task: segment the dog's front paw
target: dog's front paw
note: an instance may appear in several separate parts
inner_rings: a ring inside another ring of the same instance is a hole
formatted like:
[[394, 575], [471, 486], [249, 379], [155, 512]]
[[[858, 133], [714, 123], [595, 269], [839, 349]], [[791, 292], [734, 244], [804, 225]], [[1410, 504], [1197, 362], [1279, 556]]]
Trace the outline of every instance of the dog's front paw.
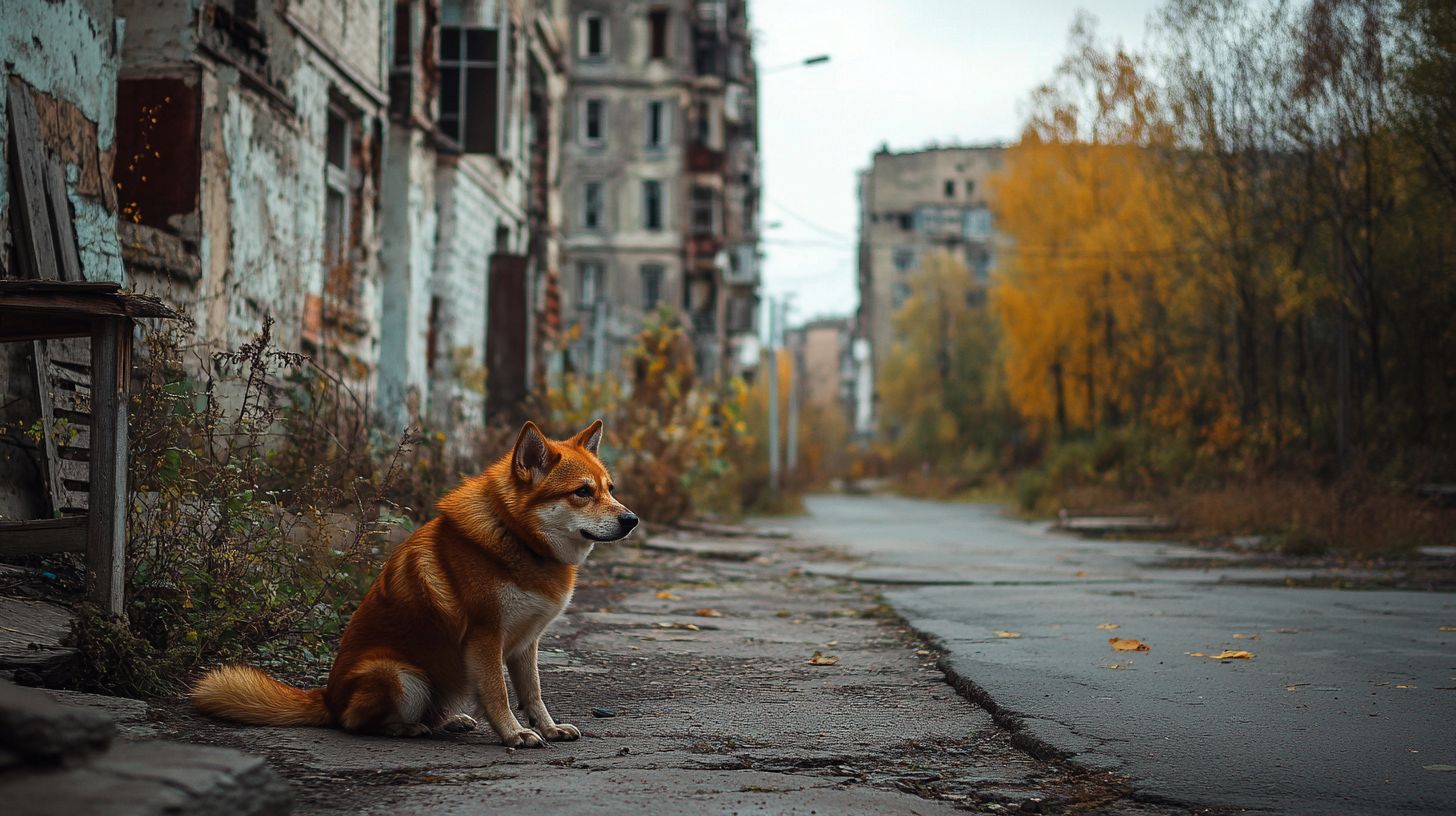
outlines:
[[523, 747], [532, 748], [542, 748], [547, 747], [547, 742], [540, 734], [531, 730], [524, 729], [513, 734], [503, 737], [502, 742], [506, 747], [517, 748]]
[[477, 722], [474, 718], [467, 714], [461, 713], [457, 713], [444, 721], [439, 728], [444, 731], [454, 733], [459, 733], [474, 730], [477, 726]]
[[581, 732], [576, 726], [564, 723], [559, 723], [554, 725], [538, 727], [540, 732], [548, 741], [573, 741], [580, 738]]

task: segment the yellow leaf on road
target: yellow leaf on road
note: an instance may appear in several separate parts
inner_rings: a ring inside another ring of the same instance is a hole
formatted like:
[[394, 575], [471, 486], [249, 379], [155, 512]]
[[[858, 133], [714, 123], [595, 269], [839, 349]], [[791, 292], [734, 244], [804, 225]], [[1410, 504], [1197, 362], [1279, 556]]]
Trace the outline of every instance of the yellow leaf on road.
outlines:
[[663, 600], [677, 600], [680, 598], [667, 590], [663, 590], [656, 593], [656, 598]]
[[1110, 637], [1108, 641], [1113, 650], [1123, 652], [1145, 652], [1150, 651], [1150, 647], [1139, 640]]
[[1441, 626], [1438, 631], [1449, 632], [1456, 632], [1456, 626]]
[[809, 665], [822, 666], [830, 666], [837, 665], [840, 661], [839, 656], [829, 655], [824, 655], [819, 651], [816, 650], [811, 658], [807, 661]]
[[1201, 657], [1217, 660], [1247, 659], [1254, 659], [1254, 654], [1248, 651], [1240, 650], [1225, 650], [1217, 654], [1213, 655], [1197, 652], [1192, 652], [1186, 653], [1190, 656]]
[[995, 632], [996, 637], [1006, 639], [1020, 638], [1021, 634], [1013, 631], [999, 630]]
[[1257, 634], [1239, 633], [1235, 633], [1231, 636], [1235, 639], [1240, 639], [1259, 640], [1260, 636]]
[[709, 608], [701, 608], [696, 611], [695, 615], [702, 617], [721, 617], [722, 613], [715, 609]]
[[1101, 623], [1103, 624], [1098, 624], [1096, 628], [1100, 630], [1115, 630], [1121, 627], [1119, 624], [1111, 623]]

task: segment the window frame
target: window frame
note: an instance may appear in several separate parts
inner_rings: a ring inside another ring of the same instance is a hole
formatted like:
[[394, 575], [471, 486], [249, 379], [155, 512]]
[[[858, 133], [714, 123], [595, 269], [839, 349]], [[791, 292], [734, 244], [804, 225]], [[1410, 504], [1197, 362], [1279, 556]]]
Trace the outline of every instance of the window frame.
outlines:
[[592, 258], [577, 260], [577, 307], [581, 310], [593, 310], [603, 299], [604, 294], [605, 264], [604, 260]]
[[595, 179], [583, 181], [582, 191], [581, 227], [586, 230], [598, 231], [605, 228], [605, 182]]
[[[352, 251], [352, 202], [353, 196], [352, 161], [354, 121], [349, 110], [337, 102], [329, 102], [326, 118], [324, 160], [324, 185], [325, 189], [323, 247], [323, 262], [326, 269], [337, 268], [348, 261]], [[331, 217], [334, 201], [338, 201], [337, 216]], [[335, 163], [336, 148], [342, 163]], [[336, 126], [338, 135], [337, 145], [335, 140]]]
[[[506, 127], [506, 118], [502, 50], [508, 47], [504, 27], [439, 25], [437, 37], [437, 94], [441, 101], [436, 123], [439, 130], [461, 153], [502, 156]], [[476, 76], [480, 85], [489, 89], [488, 100], [491, 109], [485, 121], [478, 124], [486, 131], [475, 137], [470, 111], [481, 103], [473, 101], [472, 91], [477, 85], [469, 80]], [[470, 32], [485, 32], [494, 46], [494, 58], [474, 58], [469, 50]], [[458, 74], [454, 115], [447, 118], [445, 104], [445, 77], [450, 71]], [[457, 36], [455, 59], [447, 58], [445, 50], [446, 37]]]
[[[582, 145], [590, 147], [602, 147], [606, 145], [608, 107], [606, 98], [599, 96], [588, 96], [581, 99], [581, 125], [579, 135], [579, 140]], [[590, 134], [592, 119], [591, 112], [594, 105], [597, 109], [599, 114], [597, 118], [598, 134], [594, 139]]]
[[[668, 101], [663, 99], [650, 99], [645, 106], [645, 127], [644, 150], [655, 153], [665, 151], [671, 143], [671, 108]], [[656, 132], [657, 139], [654, 143], [654, 128]]]
[[[643, 230], [651, 232], [660, 232], [666, 230], [666, 187], [660, 179], [643, 179], [641, 183], [642, 210], [641, 217], [641, 225]], [[649, 190], [656, 194], [649, 194]], [[656, 206], [649, 206], [650, 202]]]
[[670, 58], [671, 48], [671, 17], [669, 8], [660, 6], [648, 8], [647, 16], [648, 22], [648, 61], [665, 61]]
[[[578, 18], [578, 47], [577, 51], [578, 59], [588, 62], [603, 62], [609, 57], [611, 49], [610, 36], [610, 30], [607, 17], [599, 12], [593, 11], [583, 11]], [[598, 41], [599, 49], [593, 53], [591, 49], [591, 27], [593, 22], [597, 23]]]
[[639, 266], [642, 288], [642, 300], [644, 312], [651, 312], [658, 308], [663, 301], [662, 292], [663, 283], [666, 277], [666, 268], [664, 264], [656, 262], [647, 262]]
[[[718, 235], [720, 226], [720, 196], [718, 190], [709, 185], [696, 184], [691, 187], [689, 205], [691, 234], [696, 237], [714, 237]], [[707, 215], [707, 223], [702, 223], [700, 219], [705, 211]]]

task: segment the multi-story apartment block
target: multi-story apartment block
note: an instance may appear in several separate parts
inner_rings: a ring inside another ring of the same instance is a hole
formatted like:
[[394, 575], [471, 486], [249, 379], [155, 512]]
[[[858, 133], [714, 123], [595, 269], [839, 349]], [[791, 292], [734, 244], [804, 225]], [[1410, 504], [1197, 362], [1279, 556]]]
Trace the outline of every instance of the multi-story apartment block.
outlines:
[[859, 274], [860, 305], [856, 329], [857, 337], [867, 341], [868, 353], [858, 352], [861, 382], [855, 387], [857, 427], [866, 432], [872, 429], [874, 392], [863, 380], [875, 376], [894, 342], [893, 315], [909, 294], [909, 280], [925, 252], [933, 248], [947, 249], [961, 256], [976, 282], [987, 286], [997, 244], [986, 178], [1001, 168], [1004, 150], [999, 147], [948, 147], [898, 153], [881, 148], [859, 178], [860, 217]]
[[571, 77], [563, 152], [564, 251], [563, 318], [575, 337], [564, 362], [572, 371], [612, 371], [646, 317], [662, 307], [677, 313], [692, 330], [701, 371], [717, 374], [735, 371], [736, 351], [754, 335], [759, 274], [757, 243], [758, 186], [756, 79], [744, 0], [611, 2], [607, 0], [572, 0], [571, 8]]

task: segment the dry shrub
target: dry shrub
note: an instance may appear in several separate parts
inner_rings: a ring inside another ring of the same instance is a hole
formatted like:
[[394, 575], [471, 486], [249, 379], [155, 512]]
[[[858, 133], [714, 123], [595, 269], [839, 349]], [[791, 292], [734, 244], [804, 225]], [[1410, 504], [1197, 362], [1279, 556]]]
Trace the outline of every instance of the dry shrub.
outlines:
[[594, 378], [566, 376], [561, 387], [549, 389], [538, 413], [548, 433], [559, 438], [575, 433], [600, 416], [607, 423], [601, 454], [614, 473], [622, 501], [649, 522], [672, 524], [690, 515], [734, 515], [739, 510], [735, 495], [724, 486], [731, 483], [730, 451], [744, 431], [740, 418], [742, 384], [730, 383], [723, 392], [697, 383], [690, 338], [675, 317], [664, 312], [644, 326], [625, 361], [625, 379], [610, 375]]
[[[327, 666], [336, 639], [385, 555], [394, 530], [413, 526], [409, 502], [453, 478], [445, 464], [443, 436], [411, 432], [393, 439], [372, 428], [368, 407], [336, 376], [271, 344], [272, 320], [266, 320], [258, 337], [239, 348], [184, 365], [186, 331], [182, 328], [145, 335], [131, 415], [131, 470], [126, 587], [129, 630], [147, 649], [130, 648], [125, 638], [87, 639], [78, 632], [78, 643], [95, 647], [92, 664], [110, 667], [89, 677], [91, 686], [114, 693], [149, 694], [159, 691], [146, 677], [184, 678], [198, 667], [243, 656], [319, 675]], [[128, 657], [157, 666], [154, 672], [125, 667]], [[201, 379], [188, 372], [208, 371]]]
[[1196, 534], [1228, 536], [1264, 535], [1272, 547], [1292, 556], [1327, 554], [1357, 558], [1410, 555], [1423, 546], [1456, 543], [1456, 511], [1375, 484], [1372, 478], [1349, 477], [1329, 486], [1307, 478], [1269, 476], [1181, 494], [1170, 503], [1181, 523]]

